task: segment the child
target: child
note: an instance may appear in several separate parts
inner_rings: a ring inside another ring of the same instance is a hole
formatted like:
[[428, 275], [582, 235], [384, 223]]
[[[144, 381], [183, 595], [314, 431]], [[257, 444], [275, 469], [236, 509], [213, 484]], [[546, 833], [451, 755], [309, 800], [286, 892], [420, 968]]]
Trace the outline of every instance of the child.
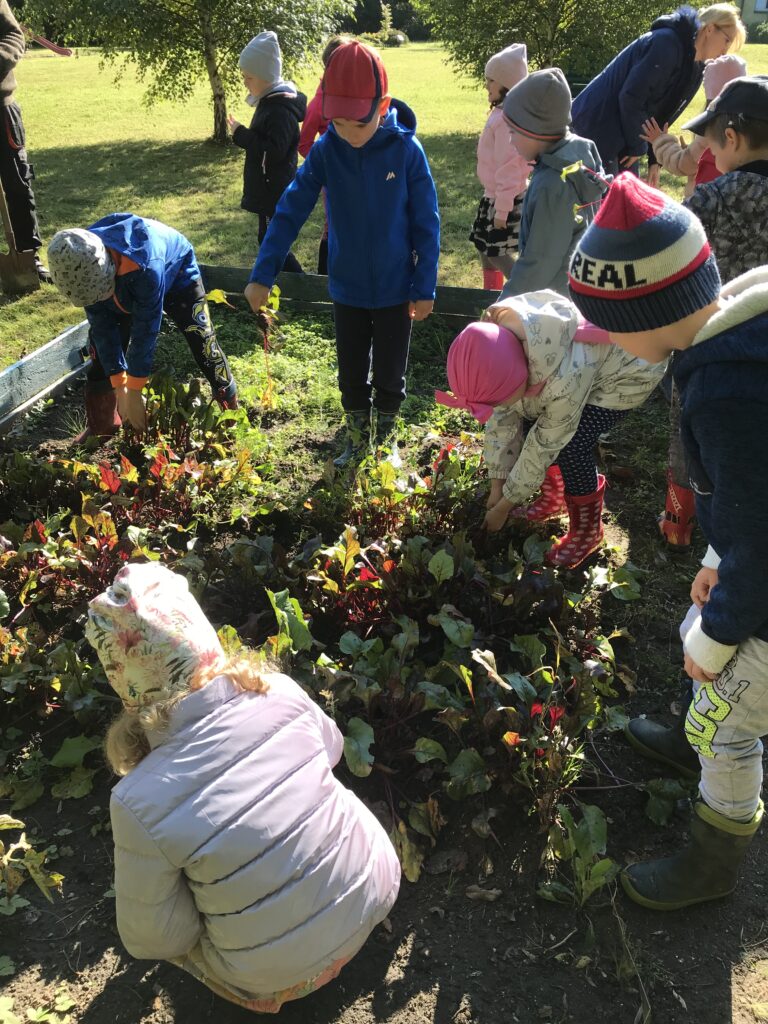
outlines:
[[[608, 344], [606, 337], [589, 325], [580, 324], [573, 304], [550, 290], [510, 298], [491, 306], [487, 313], [494, 322], [473, 324], [460, 333], [449, 350], [447, 372], [453, 395], [436, 391], [436, 399], [443, 404], [467, 409], [486, 426], [484, 452], [491, 484], [484, 526], [491, 531], [501, 530], [511, 513], [531, 521], [544, 521], [569, 513], [569, 531], [546, 554], [550, 564], [574, 569], [599, 547], [603, 539], [602, 513], [605, 478], [597, 473], [592, 452], [598, 436], [642, 403], [662, 377], [664, 368], [628, 357]], [[541, 486], [542, 494], [531, 506], [516, 508]], [[523, 442], [523, 420], [533, 423]]]
[[477, 175], [485, 189], [470, 236], [480, 254], [483, 271], [483, 287], [489, 290], [500, 291], [513, 264], [518, 245], [522, 198], [530, 171], [530, 165], [511, 144], [509, 131], [500, 107], [509, 90], [528, 75], [526, 44], [513, 44], [489, 59], [485, 69], [486, 83], [491, 110], [478, 143], [477, 156]]
[[392, 844], [370, 811], [331, 774], [343, 751], [343, 739], [337, 727], [290, 677], [259, 668], [251, 657], [226, 658], [214, 630], [189, 592], [185, 579], [154, 562], [123, 567], [109, 589], [91, 602], [86, 633], [125, 709], [107, 734], [106, 752], [114, 771], [125, 777], [112, 791], [110, 810], [115, 851], [116, 914], [119, 933], [129, 953], [139, 959], [166, 959], [192, 974], [220, 996], [253, 1011], [269, 1013], [334, 979], [396, 902], [401, 873]]
[[[298, 162], [299, 125], [306, 113], [306, 96], [291, 82], [282, 79], [282, 58], [276, 33], [266, 30], [253, 38], [240, 54], [239, 63], [244, 84], [249, 92], [246, 102], [255, 109], [248, 129], [229, 115], [228, 122], [235, 144], [246, 151], [241, 207], [258, 215], [258, 242], [262, 242], [279, 198], [295, 176]], [[301, 273], [301, 265], [294, 255], [288, 252], [282, 270]]]
[[566, 296], [568, 258], [578, 237], [592, 220], [607, 186], [602, 177], [603, 169], [597, 149], [592, 142], [570, 133], [568, 129], [571, 122], [571, 92], [562, 71], [556, 67], [533, 72], [512, 88], [504, 98], [503, 113], [511, 132], [512, 143], [525, 161], [536, 161], [523, 204], [519, 243], [519, 255], [511, 269], [502, 297], [551, 288]]
[[[712, 153], [702, 136], [696, 135], [689, 146], [683, 145], [667, 131], [668, 125], [662, 130], [653, 117], [644, 123], [641, 138], [652, 145], [655, 157], [659, 164], [670, 173], [687, 177], [685, 193], [686, 197], [691, 195], [696, 185], [711, 181], [719, 175]], [[727, 83], [736, 78], [745, 76], [747, 72], [746, 62], [734, 55], [724, 55], [706, 64], [703, 77], [706, 108], [710, 105]]]
[[[299, 153], [305, 160], [317, 136], [322, 136], [327, 131], [328, 121], [322, 116], [322, 78], [314, 97], [309, 103], [300, 134], [298, 149]], [[318, 254], [318, 274], [327, 275], [328, 230], [327, 217], [326, 217]], [[327, 67], [330, 57], [340, 45], [351, 41], [351, 37], [340, 35], [335, 35], [329, 39], [323, 51], [322, 58], [323, 68]]]
[[56, 233], [48, 248], [51, 275], [56, 286], [75, 305], [84, 306], [89, 326], [89, 343], [92, 365], [88, 372], [85, 393], [87, 428], [76, 440], [92, 435], [113, 435], [124, 420], [140, 433], [147, 427], [142, 391], [151, 372], [164, 310], [185, 336], [196, 363], [211, 385], [214, 397], [224, 409], [237, 408], [237, 388], [226, 357], [218, 344], [210, 316], [201, 274], [191, 243], [178, 231], [160, 222], [128, 213], [113, 213], [85, 229], [67, 229]]
[[[768, 263], [768, 77], [739, 78], [727, 84], [707, 110], [685, 126], [708, 146], [716, 162], [719, 175], [716, 180], [698, 186], [685, 204], [701, 220], [717, 260], [722, 280], [727, 283], [750, 269]], [[686, 550], [691, 541], [695, 511], [694, 495], [689, 485], [680, 438], [680, 409], [678, 397], [673, 391], [670, 416], [671, 436], [666, 507], [662, 523], [662, 531], [671, 550]]]
[[362, 453], [368, 444], [372, 396], [377, 415], [373, 438], [377, 445], [393, 434], [397, 414], [406, 392], [405, 378], [412, 321], [425, 319], [433, 309], [439, 249], [439, 219], [435, 189], [424, 152], [415, 136], [415, 118], [405, 126], [396, 110], [390, 108], [387, 75], [378, 53], [354, 40], [335, 49], [323, 78], [323, 114], [331, 123], [327, 132], [313, 145], [295, 180], [281, 200], [258, 255], [245, 294], [254, 312], [265, 303], [284, 256], [313, 208], [322, 189], [326, 189], [329, 230], [329, 292], [333, 300], [341, 397], [346, 416], [347, 444], [334, 465], [343, 467]]
[[[699, 754], [701, 776], [688, 845], [670, 858], [632, 865], [622, 874], [622, 884], [632, 900], [652, 909], [670, 910], [718, 898], [735, 888], [739, 866], [761, 820], [762, 736], [768, 731], [768, 566], [765, 537], [768, 526], [768, 477], [761, 471], [768, 428], [768, 267], [759, 267], [721, 288], [717, 267], [702, 225], [691, 212], [627, 173], [615, 180], [600, 214], [575, 251], [570, 270], [571, 295], [583, 314], [610, 332], [611, 340], [632, 356], [661, 364], [674, 352], [673, 373], [682, 397], [682, 434], [696, 496], [696, 513], [709, 549], [690, 592], [694, 603], [681, 628], [686, 673], [693, 681], [694, 698], [685, 722], [685, 736]], [[692, 752], [666, 729], [635, 719], [628, 728], [633, 744], [649, 756], [690, 769]], [[715, 135], [708, 137], [718, 162], [721, 148]], [[731, 133], [723, 146], [735, 147], [738, 137]]]

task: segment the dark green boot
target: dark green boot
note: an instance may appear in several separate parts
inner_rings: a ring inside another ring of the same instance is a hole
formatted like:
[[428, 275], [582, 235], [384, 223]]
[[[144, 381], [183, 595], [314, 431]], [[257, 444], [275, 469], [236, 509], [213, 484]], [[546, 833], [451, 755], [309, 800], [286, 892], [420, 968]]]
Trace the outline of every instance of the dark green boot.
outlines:
[[390, 452], [385, 461], [389, 461], [396, 468], [402, 467], [402, 459], [399, 452], [397, 432], [398, 413], [384, 413], [380, 411], [374, 411], [375, 425], [372, 431], [373, 444], [374, 450], [383, 447]]
[[685, 722], [692, 695], [690, 687], [688, 687], [683, 709], [680, 715], [672, 727], [665, 727], [649, 720], [641, 718], [631, 719], [624, 728], [624, 735], [632, 747], [643, 756], [651, 760], [670, 766], [687, 779], [697, 779], [700, 773], [700, 763], [698, 755], [688, 741], [685, 732]]
[[338, 468], [344, 468], [351, 462], [361, 460], [368, 452], [370, 441], [370, 410], [361, 410], [359, 411], [349, 411], [345, 413], [346, 433], [346, 447], [339, 456], [333, 460], [333, 465]]
[[620, 875], [622, 887], [631, 900], [647, 908], [663, 911], [679, 909], [727, 896], [736, 887], [739, 868], [762, 818], [763, 806], [761, 802], [753, 818], [745, 823], [733, 821], [717, 813], [701, 800], [694, 805], [690, 843], [671, 857], [629, 866]]

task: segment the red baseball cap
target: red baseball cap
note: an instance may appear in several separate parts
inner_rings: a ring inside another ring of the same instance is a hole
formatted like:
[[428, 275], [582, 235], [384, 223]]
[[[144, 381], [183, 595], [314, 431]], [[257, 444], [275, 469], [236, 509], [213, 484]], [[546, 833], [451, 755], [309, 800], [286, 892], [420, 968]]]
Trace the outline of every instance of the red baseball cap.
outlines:
[[337, 117], [367, 123], [376, 115], [381, 98], [388, 92], [388, 81], [386, 72], [378, 53], [357, 41], [352, 41], [338, 47], [331, 56], [322, 80], [322, 115], [328, 122]]

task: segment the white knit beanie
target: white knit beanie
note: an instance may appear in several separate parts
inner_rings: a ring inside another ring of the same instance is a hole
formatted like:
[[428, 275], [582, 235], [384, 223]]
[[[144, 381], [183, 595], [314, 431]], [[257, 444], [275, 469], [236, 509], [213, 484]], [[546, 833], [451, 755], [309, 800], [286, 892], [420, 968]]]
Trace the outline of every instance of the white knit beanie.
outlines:
[[258, 78], [271, 85], [280, 81], [282, 76], [282, 58], [277, 36], [273, 31], [263, 31], [253, 38], [242, 51], [239, 58], [239, 66], [245, 72]]
[[527, 48], [525, 43], [515, 43], [491, 57], [485, 67], [485, 76], [495, 81], [508, 90], [524, 79], [528, 75], [527, 58]]
[[65, 296], [76, 306], [88, 306], [107, 298], [114, 292], [115, 266], [106, 248], [98, 235], [88, 230], [75, 228], [60, 231], [54, 236], [48, 247], [48, 263], [54, 283]]

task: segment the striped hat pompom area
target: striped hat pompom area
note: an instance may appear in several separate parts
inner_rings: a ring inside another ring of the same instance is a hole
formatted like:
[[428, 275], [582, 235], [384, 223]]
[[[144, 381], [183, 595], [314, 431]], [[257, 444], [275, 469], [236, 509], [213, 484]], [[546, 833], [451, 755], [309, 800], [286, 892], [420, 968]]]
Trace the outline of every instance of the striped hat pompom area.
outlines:
[[569, 271], [569, 287], [572, 300], [587, 320], [611, 332], [629, 333], [653, 330], [679, 321], [714, 302], [720, 294], [719, 272], [702, 224], [689, 210], [626, 171], [614, 180], [593, 222], [582, 236], [572, 256]]

